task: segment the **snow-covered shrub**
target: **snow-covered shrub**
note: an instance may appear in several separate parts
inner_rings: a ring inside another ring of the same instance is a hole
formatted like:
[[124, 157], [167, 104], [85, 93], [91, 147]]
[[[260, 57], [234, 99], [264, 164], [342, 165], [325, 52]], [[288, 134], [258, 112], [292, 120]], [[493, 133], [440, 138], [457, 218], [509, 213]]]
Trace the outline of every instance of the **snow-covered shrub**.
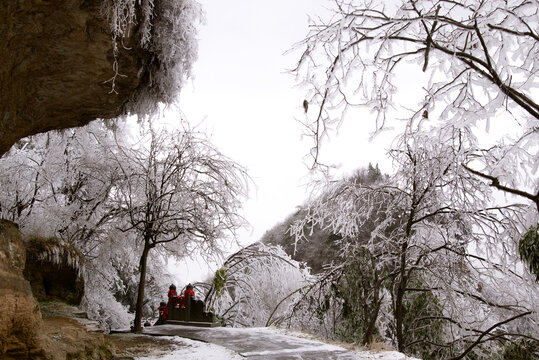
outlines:
[[218, 316], [222, 317], [228, 326], [265, 326], [271, 318], [274, 321], [286, 315], [288, 307], [297, 291], [306, 284], [310, 274], [306, 269], [302, 269], [299, 263], [293, 260], [279, 246], [270, 246], [256, 243], [243, 249], [229, 257], [221, 269], [217, 271], [217, 277], [207, 297], [207, 308], [214, 311]]
[[110, 235], [102, 237], [100, 243], [94, 244], [94, 248], [87, 252], [84, 276], [86, 281], [85, 294], [81, 305], [86, 311], [91, 319], [99, 321], [102, 328], [106, 330], [117, 329], [128, 329], [134, 316], [129, 313], [129, 301], [125, 302], [125, 296], [118, 296], [117, 294], [125, 295], [126, 284], [124, 280], [133, 277], [136, 270], [136, 258], [127, 246], [129, 242], [121, 232], [111, 231]]
[[114, 329], [128, 329], [134, 317], [133, 313], [129, 313], [127, 307], [123, 306], [114, 296], [110, 288], [106, 285], [111, 279], [105, 274], [100, 272], [98, 268], [87, 266], [85, 276], [86, 281], [85, 286], [90, 291], [86, 291], [81, 305], [86, 311], [90, 319], [97, 320], [102, 328], [107, 331]]

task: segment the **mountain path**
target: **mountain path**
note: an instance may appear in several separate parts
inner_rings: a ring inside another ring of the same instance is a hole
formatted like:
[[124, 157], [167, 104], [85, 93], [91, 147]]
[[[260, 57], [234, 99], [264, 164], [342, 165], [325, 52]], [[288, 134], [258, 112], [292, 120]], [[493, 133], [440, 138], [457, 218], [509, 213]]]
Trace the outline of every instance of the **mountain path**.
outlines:
[[359, 359], [356, 354], [341, 347], [302, 337], [285, 334], [279, 330], [268, 328], [206, 328], [171, 325], [161, 325], [144, 328], [144, 334], [158, 336], [176, 336], [214, 344], [222, 346], [237, 353], [246, 359], [253, 360], [274, 360], [297, 359], [307, 360], [316, 359], [338, 360]]

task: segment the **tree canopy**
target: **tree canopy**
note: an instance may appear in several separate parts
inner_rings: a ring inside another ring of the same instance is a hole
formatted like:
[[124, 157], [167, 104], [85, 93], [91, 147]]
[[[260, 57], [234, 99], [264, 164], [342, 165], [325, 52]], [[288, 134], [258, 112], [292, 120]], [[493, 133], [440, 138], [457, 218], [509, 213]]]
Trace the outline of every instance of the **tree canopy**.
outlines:
[[142, 244], [142, 252], [139, 264], [140, 275], [135, 318], [134, 331], [141, 331], [141, 323], [147, 261], [150, 250], [159, 248], [169, 256], [180, 258], [190, 255], [196, 250], [204, 256], [210, 257], [220, 252], [219, 242], [234, 234], [236, 229], [246, 223], [240, 213], [243, 198], [247, 196], [248, 177], [245, 169], [223, 155], [201, 134], [188, 129], [181, 131], [170, 132], [163, 130], [158, 131], [150, 127], [147, 133], [133, 146], [112, 148], [111, 155], [121, 176], [111, 197], [112, 203], [122, 221], [120, 228], [123, 232], [135, 231], [136, 241]]
[[[400, 351], [420, 351], [422, 358], [448, 357], [458, 359], [470, 356], [488, 341], [497, 339], [492, 334], [495, 330], [501, 337], [517, 335], [526, 338], [529, 334], [509, 331], [502, 335], [499, 328], [514, 329], [526, 321], [530, 330], [536, 322], [537, 307], [525, 292], [536, 293], [535, 278], [519, 260], [519, 249], [533, 270], [536, 257], [533, 233], [539, 217], [539, 108], [537, 97], [539, 3], [535, 1], [417, 0], [387, 1], [369, 0], [335, 0], [330, 19], [315, 18], [305, 39], [294, 46], [300, 53], [297, 65], [292, 71], [306, 91], [305, 98], [310, 108], [303, 122], [313, 141], [311, 152], [313, 167], [317, 168], [330, 130], [354, 119], [373, 122], [375, 134], [390, 128], [395, 128], [396, 137], [387, 152], [393, 163], [393, 172], [384, 183], [371, 186], [332, 178], [308, 204], [305, 217], [291, 228], [299, 242], [318, 226], [340, 236], [343, 263], [322, 276], [316, 291], [320, 300], [333, 295], [332, 304], [319, 300], [319, 309], [339, 308], [338, 297], [348, 305], [342, 314], [354, 307], [346, 293], [333, 290], [337, 283], [366, 290], [363, 305], [379, 311], [386, 322], [374, 319], [381, 334], [390, 334]], [[444, 329], [442, 336], [430, 338], [420, 333], [425, 326]], [[369, 331], [371, 318], [360, 315], [349, 318], [364, 324], [362, 335]], [[410, 316], [411, 309], [420, 309], [429, 301], [430, 308]], [[327, 310], [324, 314], [327, 327], [335, 315]], [[474, 314], [465, 311], [469, 306], [482, 310]], [[364, 267], [352, 266], [362, 256]], [[537, 331], [531, 331], [532, 342], [537, 342]], [[365, 238], [361, 232], [374, 225]], [[370, 110], [373, 115], [369, 118], [362, 109]], [[509, 271], [508, 264], [519, 264]]]
[[539, 207], [539, 192], [537, 180], [538, 158], [537, 153], [539, 110], [537, 99], [537, 59], [539, 40], [537, 25], [539, 6], [536, 1], [487, 1], [467, 0], [458, 2], [445, 0], [334, 1], [333, 15], [330, 19], [313, 22], [309, 35], [295, 47], [303, 52], [293, 72], [307, 89], [306, 98], [315, 114], [304, 122], [313, 140], [312, 156], [315, 165], [328, 130], [349, 118], [345, 116], [358, 108], [366, 108], [373, 111], [376, 131], [394, 126], [397, 119], [405, 119], [407, 128], [426, 131], [441, 126], [453, 126], [479, 136], [481, 123], [488, 130], [493, 122], [504, 122], [505, 134], [488, 133], [488, 137], [499, 137], [501, 141], [484, 144], [477, 139], [468, 144], [473, 153], [469, 160], [468, 169], [497, 189], [528, 199]]

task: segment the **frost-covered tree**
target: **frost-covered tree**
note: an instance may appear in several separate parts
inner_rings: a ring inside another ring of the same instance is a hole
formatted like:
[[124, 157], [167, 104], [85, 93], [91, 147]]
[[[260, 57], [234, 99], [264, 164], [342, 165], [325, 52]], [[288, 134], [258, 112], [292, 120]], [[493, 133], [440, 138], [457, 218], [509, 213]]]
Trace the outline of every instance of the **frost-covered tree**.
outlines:
[[254, 243], [230, 256], [216, 273], [211, 286], [206, 296], [207, 307], [216, 313], [227, 326], [267, 326], [281, 320], [287, 313], [289, 304], [293, 302], [294, 296], [303, 286], [307, 285], [310, 278], [309, 272], [296, 261], [292, 260], [279, 246]]
[[494, 146], [478, 147], [477, 158], [467, 169], [500, 190], [526, 198], [539, 209], [539, 190], [537, 180], [539, 105], [537, 101], [537, 86], [539, 34], [537, 30], [539, 10], [538, 1], [520, 0], [513, 1], [497, 0], [488, 1], [472, 0], [457, 1], [437, 0], [355, 0], [349, 1], [335, 0], [333, 16], [326, 21], [317, 18], [305, 40], [295, 46], [303, 52], [293, 72], [307, 88], [306, 98], [312, 110], [304, 124], [315, 142], [311, 153], [316, 164], [323, 140], [328, 134], [328, 130], [347, 119], [343, 116], [359, 108], [368, 108], [376, 114], [376, 130], [393, 127], [396, 119], [407, 119], [409, 124], [427, 131], [440, 125], [450, 125], [479, 133], [477, 126], [483, 124], [488, 130], [491, 122], [503, 122], [512, 137]]
[[80, 241], [87, 237], [110, 219], [111, 214], [102, 206], [107, 200], [114, 184], [118, 177], [114, 167], [107, 161], [105, 148], [115, 143], [113, 133], [102, 124], [94, 123], [83, 129], [67, 130], [62, 133], [50, 133], [23, 139], [0, 162], [3, 171], [0, 180], [2, 187], [0, 197], [0, 213], [2, 217], [18, 222], [25, 233], [39, 232], [41, 236], [59, 236], [71, 242], [76, 238]]
[[[294, 73], [307, 89], [306, 99], [310, 106], [304, 123], [314, 142], [311, 154], [316, 166], [328, 130], [351, 118], [357, 109], [370, 109], [374, 114], [375, 132], [394, 127], [401, 131], [390, 152], [397, 170], [388, 187], [374, 191], [349, 186], [332, 188], [330, 198], [339, 199], [316, 207], [313, 220], [324, 221], [350, 241], [359, 227], [373, 212], [373, 196], [384, 201], [393, 211], [378, 219], [382, 231], [375, 231], [372, 236], [393, 240], [394, 247], [388, 246], [389, 254], [395, 254], [391, 293], [395, 340], [400, 349], [411, 346], [405, 311], [409, 297], [424, 287], [410, 286], [414, 273], [422, 275], [418, 283], [426, 286], [444, 306], [445, 327], [450, 323], [452, 338], [444, 341], [455, 351], [449, 356], [464, 357], [487, 340], [498, 340], [507, 336], [508, 330], [497, 338], [491, 332], [520, 326], [519, 321], [536, 321], [537, 309], [522, 292], [538, 290], [516, 255], [517, 240], [534, 229], [539, 216], [538, 147], [537, 61], [539, 4], [535, 1], [519, 0], [513, 1], [379, 0], [335, 0], [333, 17], [327, 20], [317, 19], [305, 40], [295, 47], [303, 51]], [[526, 241], [520, 246], [527, 259], [537, 257], [534, 245]], [[383, 228], [389, 224], [398, 225], [389, 237]], [[482, 309], [473, 314], [461, 311], [468, 306]], [[501, 190], [506, 197], [495, 196], [488, 188]], [[375, 257], [379, 257], [374, 240], [369, 249]], [[431, 264], [437, 271], [421, 271]], [[491, 125], [499, 128], [491, 132]]]
[[[282, 222], [276, 225], [265, 233], [262, 237], [260, 241], [267, 244], [280, 245], [294, 260], [305, 263], [313, 274], [317, 273], [323, 270], [324, 266], [341, 261], [338, 257], [339, 249], [336, 242], [341, 237], [318, 227], [309, 232], [306, 241], [297, 242], [293, 234], [290, 233], [290, 226], [296, 221], [306, 216], [303, 206], [299, 206], [297, 211], [289, 216]], [[374, 166], [370, 163], [366, 169], [359, 169], [353, 172], [347, 180], [351, 182], [356, 182], [364, 184], [372, 184], [385, 178], [381, 173], [378, 165]]]
[[[351, 297], [345, 294], [333, 295], [332, 286], [339, 286], [339, 275], [357, 269], [355, 290], [367, 299], [364, 304], [382, 313], [377, 320], [363, 316], [363, 324], [375, 321], [381, 335], [394, 342], [401, 351], [420, 353], [423, 358], [463, 357], [484, 341], [510, 340], [514, 336], [538, 338], [535, 332], [537, 309], [533, 299], [538, 295], [534, 280], [518, 260], [518, 244], [508, 241], [501, 247], [499, 238], [512, 238], [526, 226], [526, 208], [517, 205], [489, 206], [489, 187], [463, 167], [462, 163], [470, 153], [466, 144], [470, 136], [459, 129], [449, 127], [429, 135], [418, 132], [406, 132], [391, 155], [398, 166], [398, 172], [385, 182], [371, 186], [349, 181], [329, 183], [323, 194], [310, 204], [306, 217], [292, 228], [299, 241], [316, 225], [341, 236], [342, 264], [328, 272], [335, 280], [317, 287], [318, 297], [329, 298], [331, 305], [337, 307], [337, 317], [346, 316]], [[372, 266], [363, 261], [364, 270], [352, 261], [366, 250]], [[384, 293], [390, 300], [390, 311], [382, 310]], [[426, 329], [444, 329], [433, 338]], [[322, 310], [329, 314], [327, 304], [321, 302]], [[372, 330], [366, 326], [360, 335]], [[327, 283], [329, 275], [320, 277]], [[349, 282], [355, 278], [348, 275]]]
[[123, 177], [115, 187], [112, 197], [123, 223], [120, 228], [124, 232], [134, 232], [141, 251], [139, 259], [140, 280], [138, 286], [134, 331], [140, 333], [145, 290], [148, 255], [152, 249], [180, 258], [189, 255], [195, 250], [208, 257], [220, 252], [221, 241], [234, 234], [236, 229], [245, 223], [240, 212], [242, 198], [247, 194], [248, 178], [245, 169], [220, 153], [203, 135], [192, 130], [169, 132], [164, 130], [158, 131], [150, 127], [135, 144], [129, 147], [119, 146], [110, 153]]
[[[117, 224], [114, 210], [110, 206], [110, 194], [119, 177], [117, 170], [108, 159], [108, 148], [117, 144], [114, 133], [101, 123], [95, 122], [85, 127], [37, 135], [21, 140], [0, 160], [0, 216], [17, 222], [24, 236], [53, 237], [62, 238], [77, 249], [82, 255], [80, 270], [85, 280], [85, 290], [82, 305], [91, 317], [99, 321], [104, 328], [129, 327], [129, 317], [125, 308], [114, 294], [122, 291], [125, 286], [121, 278], [130, 278], [134, 273], [135, 265], [121, 253], [130, 249], [125, 247], [125, 235], [114, 231]], [[117, 138], [124, 138], [120, 123], [116, 131]], [[116, 266], [111, 259], [123, 259], [123, 267]]]
[[114, 132], [97, 122], [84, 128], [40, 135], [23, 141], [0, 161], [1, 172], [0, 209], [2, 215], [18, 222], [26, 234], [61, 237], [72, 244], [82, 253], [85, 265], [83, 270], [87, 286], [84, 304], [90, 315], [101, 319], [106, 328], [128, 325], [125, 306], [136, 312], [135, 324], [140, 325], [143, 314], [150, 311], [148, 300], [154, 302], [168, 279], [163, 272], [167, 258], [172, 255], [180, 258], [197, 251], [208, 257], [220, 253], [219, 245], [244, 222], [240, 213], [241, 201], [246, 194], [248, 178], [244, 169], [217, 151], [202, 134], [189, 130], [172, 132], [148, 130], [133, 141], [120, 128]]
[[[116, 123], [115, 132], [101, 123], [94, 122], [85, 127], [41, 134], [21, 140], [0, 161], [0, 216], [17, 222], [25, 236], [56, 237], [63, 239], [76, 248], [82, 255], [80, 269], [85, 281], [84, 297], [81, 304], [91, 318], [99, 321], [104, 329], [129, 327], [131, 316], [127, 313], [134, 310], [138, 270], [138, 259], [134, 254], [141, 252], [131, 235], [117, 230], [122, 224], [117, 211], [110, 197], [122, 176], [110, 152], [120, 144], [126, 144], [128, 137], [122, 123]], [[162, 295], [162, 289], [169, 281], [163, 273], [166, 261], [154, 255], [148, 275], [153, 287], [146, 293], [154, 305]], [[155, 309], [145, 306], [145, 314], [155, 313]]]

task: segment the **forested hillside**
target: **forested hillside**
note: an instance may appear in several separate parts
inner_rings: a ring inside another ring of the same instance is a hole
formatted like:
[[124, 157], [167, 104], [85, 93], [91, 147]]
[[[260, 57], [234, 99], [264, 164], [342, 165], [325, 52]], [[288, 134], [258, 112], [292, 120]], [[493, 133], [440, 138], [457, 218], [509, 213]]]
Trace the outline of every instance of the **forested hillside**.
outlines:
[[[306, 238], [301, 241], [297, 242], [295, 235], [291, 233], [291, 226], [297, 221], [302, 220], [307, 214], [306, 206], [298, 206], [299, 209], [293, 214], [289, 215], [286, 219], [269, 230], [263, 235], [260, 241], [266, 244], [280, 245], [293, 259], [299, 262], [303, 262], [311, 269], [312, 273], [318, 273], [322, 271], [325, 265], [341, 262], [338, 241], [342, 240], [342, 236], [321, 225], [317, 225], [310, 229], [306, 233]], [[360, 184], [371, 185], [383, 180], [388, 175], [382, 175], [379, 169], [378, 165], [374, 166], [370, 165], [365, 169], [358, 169], [354, 174], [349, 177], [350, 181]], [[372, 223], [371, 228], [365, 227], [361, 237], [363, 241], [368, 241], [372, 228]]]
[[[402, 352], [424, 359], [461, 358], [490, 358], [511, 359], [513, 355], [527, 356], [536, 352], [534, 307], [536, 290], [533, 278], [525, 269], [516, 251], [501, 248], [489, 237], [484, 238], [473, 224], [481, 223], [492, 231], [497, 229], [500, 219], [483, 216], [483, 212], [473, 213], [449, 211], [439, 202], [445, 198], [438, 191], [440, 185], [453, 186], [444, 175], [433, 176], [454, 158], [443, 146], [435, 145], [419, 154], [412, 165], [407, 153], [395, 152], [395, 160], [402, 166], [396, 174], [383, 176], [372, 165], [344, 179], [330, 182], [300, 209], [265, 234], [261, 243], [256, 243], [232, 255], [217, 272], [206, 298], [226, 324], [234, 326], [255, 326], [274, 325], [306, 331], [328, 339], [364, 344], [380, 341], [397, 346]], [[494, 341], [483, 345], [480, 340], [495, 329], [499, 337], [512, 341]], [[414, 166], [420, 170], [417, 175], [407, 170]], [[485, 256], [482, 249], [488, 249], [492, 257]], [[418, 175], [431, 172], [429, 176]]]

